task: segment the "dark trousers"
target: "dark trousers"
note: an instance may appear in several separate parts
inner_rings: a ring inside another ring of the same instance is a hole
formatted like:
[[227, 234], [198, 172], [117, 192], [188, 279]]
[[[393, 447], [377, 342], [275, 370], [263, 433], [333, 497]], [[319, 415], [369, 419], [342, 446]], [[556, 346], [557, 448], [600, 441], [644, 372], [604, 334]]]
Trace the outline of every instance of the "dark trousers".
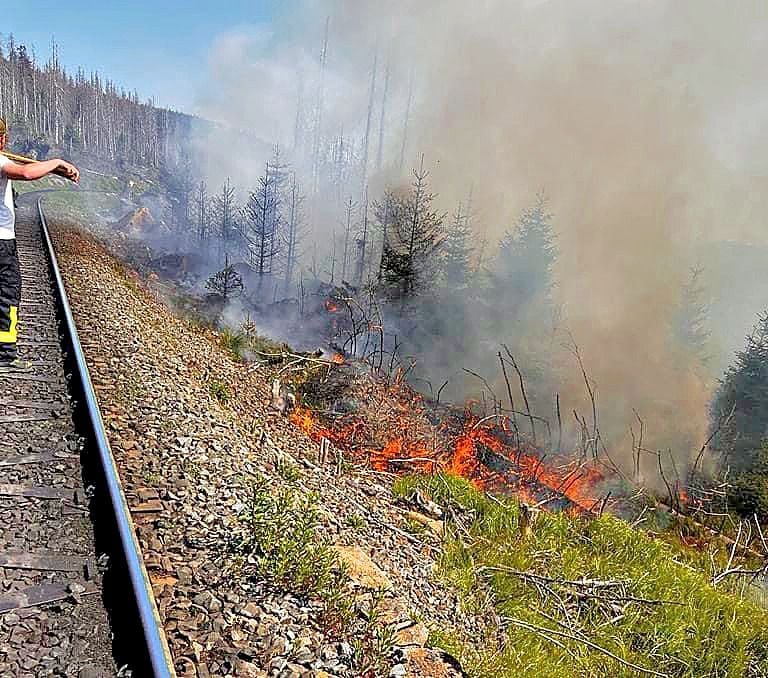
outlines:
[[16, 240], [0, 240], [0, 361], [11, 360], [17, 358], [17, 331], [18, 311], [21, 295], [21, 279]]

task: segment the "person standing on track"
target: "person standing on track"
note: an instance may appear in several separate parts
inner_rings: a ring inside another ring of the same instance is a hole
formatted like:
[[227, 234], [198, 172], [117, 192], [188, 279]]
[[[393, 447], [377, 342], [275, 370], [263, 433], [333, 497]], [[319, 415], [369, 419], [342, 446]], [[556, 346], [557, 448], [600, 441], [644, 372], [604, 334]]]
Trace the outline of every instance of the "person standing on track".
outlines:
[[[31, 181], [39, 179], [58, 170], [63, 172], [73, 182], [79, 182], [79, 170], [73, 165], [60, 159], [35, 162], [23, 165], [14, 162], [0, 154], [0, 370], [28, 368], [30, 366], [18, 360], [17, 345], [17, 337], [18, 309], [21, 297], [21, 277], [15, 237], [15, 211], [11, 181]], [[4, 150], [7, 143], [7, 126], [4, 119], [0, 117], [0, 151]]]

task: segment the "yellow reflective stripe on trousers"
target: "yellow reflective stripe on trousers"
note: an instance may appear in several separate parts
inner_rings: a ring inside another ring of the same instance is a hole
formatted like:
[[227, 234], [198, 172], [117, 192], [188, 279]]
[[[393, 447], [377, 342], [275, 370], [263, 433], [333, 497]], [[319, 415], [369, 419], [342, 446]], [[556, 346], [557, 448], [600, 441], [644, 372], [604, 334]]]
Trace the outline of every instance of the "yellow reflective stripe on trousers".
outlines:
[[8, 331], [0, 331], [0, 343], [12, 344], [17, 342], [17, 331], [18, 311], [18, 307], [14, 306], [10, 306], [10, 327]]

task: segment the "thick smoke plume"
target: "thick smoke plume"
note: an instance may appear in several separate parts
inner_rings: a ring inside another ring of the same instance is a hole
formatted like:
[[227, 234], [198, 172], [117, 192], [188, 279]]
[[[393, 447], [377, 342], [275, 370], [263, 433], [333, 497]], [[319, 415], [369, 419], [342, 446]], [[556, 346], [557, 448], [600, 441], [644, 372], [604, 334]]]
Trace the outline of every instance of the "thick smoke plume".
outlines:
[[[341, 134], [359, 140], [365, 132], [373, 63], [378, 61], [376, 95], [366, 179], [372, 193], [404, 180], [423, 152], [442, 207], [449, 212], [472, 191], [477, 235], [489, 237], [489, 255], [520, 212], [543, 190], [554, 215], [558, 252], [556, 294], [563, 310], [562, 325], [573, 334], [597, 391], [604, 433], [616, 448], [629, 448], [627, 429], [636, 407], [657, 444], [678, 444], [681, 459], [704, 438], [711, 384], [687, 350], [670, 342], [670, 326], [684, 284], [702, 246], [724, 240], [765, 243], [768, 90], [768, 5], [757, 0], [734, 3], [711, 0], [628, 1], [589, 0], [375, 1], [290, 2], [272, 34], [255, 28], [221, 36], [211, 56], [211, 81], [200, 112], [226, 124], [226, 130], [244, 130], [296, 152], [292, 160], [309, 182], [311, 171], [296, 148], [299, 128], [317, 124], [324, 139]], [[213, 154], [208, 158], [212, 178], [230, 174], [239, 182], [252, 181], [262, 170], [269, 151], [266, 143], [261, 151], [244, 155], [234, 165]], [[567, 408], [585, 409], [585, 388], [573, 361], [563, 374], [560, 389]], [[326, 242], [334, 224], [331, 207], [314, 208], [314, 236]], [[389, 67], [389, 94], [384, 118], [382, 163], [376, 162], [385, 67]], [[325, 71], [318, 65], [327, 20], [328, 34]], [[221, 127], [210, 141], [228, 143]]]

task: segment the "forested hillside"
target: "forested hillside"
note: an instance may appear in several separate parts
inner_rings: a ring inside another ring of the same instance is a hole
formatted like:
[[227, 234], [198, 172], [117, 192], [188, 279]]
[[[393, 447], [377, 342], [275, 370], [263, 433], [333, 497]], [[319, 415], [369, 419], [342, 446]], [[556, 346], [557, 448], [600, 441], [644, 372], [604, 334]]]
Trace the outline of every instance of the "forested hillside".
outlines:
[[152, 101], [140, 101], [138, 93], [128, 92], [95, 71], [86, 73], [82, 68], [69, 74], [60, 63], [56, 43], [52, 44], [51, 57], [44, 63], [39, 63], [32, 51], [11, 37], [4, 42], [0, 39], [0, 110], [7, 119], [12, 132], [11, 144], [16, 150], [45, 156], [51, 147], [61, 149], [71, 156], [85, 154], [109, 161], [158, 167], [165, 161], [177, 159], [188, 141], [195, 119], [191, 116], [155, 106]]

